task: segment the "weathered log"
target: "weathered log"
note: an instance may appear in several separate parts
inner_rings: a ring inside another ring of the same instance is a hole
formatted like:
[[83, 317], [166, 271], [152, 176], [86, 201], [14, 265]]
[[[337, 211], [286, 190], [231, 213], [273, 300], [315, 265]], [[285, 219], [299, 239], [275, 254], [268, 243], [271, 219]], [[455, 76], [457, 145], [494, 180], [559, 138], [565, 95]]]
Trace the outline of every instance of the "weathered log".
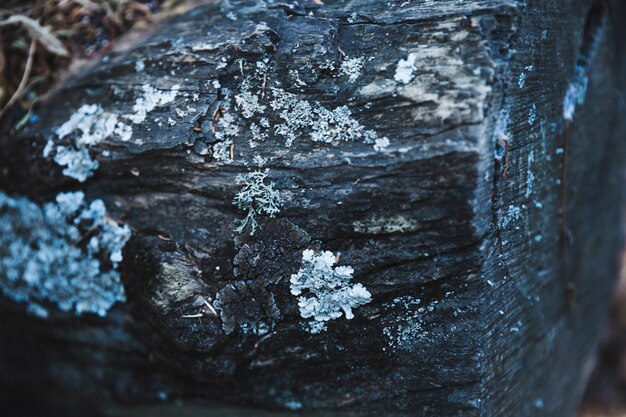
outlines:
[[565, 2], [485, 0], [443, 2], [328, 2], [296, 3], [229, 1], [202, 7], [166, 22], [70, 76], [37, 110], [38, 120], [19, 133], [5, 130], [0, 147], [1, 284], [3, 330], [0, 336], [2, 383], [38, 391], [80, 393], [84, 398], [113, 403], [203, 399], [281, 409], [338, 409], [351, 415], [424, 416], [567, 416], [575, 409], [589, 372], [616, 273], [624, 163], [623, 80], [619, 39], [624, 13], [604, 2], [583, 0]]

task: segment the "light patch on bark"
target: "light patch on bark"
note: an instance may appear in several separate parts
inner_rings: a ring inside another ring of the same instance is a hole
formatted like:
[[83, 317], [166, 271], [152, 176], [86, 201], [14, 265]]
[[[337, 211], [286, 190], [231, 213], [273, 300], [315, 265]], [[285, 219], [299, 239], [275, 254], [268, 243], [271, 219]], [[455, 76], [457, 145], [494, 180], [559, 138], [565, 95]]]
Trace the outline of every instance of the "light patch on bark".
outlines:
[[389, 95], [394, 93], [396, 89], [396, 84], [394, 81], [387, 79], [378, 79], [364, 86], [359, 90], [359, 94], [364, 98], [373, 99]]
[[402, 215], [397, 215], [393, 216], [372, 216], [367, 219], [355, 221], [352, 224], [355, 232], [369, 234], [380, 234], [415, 232], [419, 227], [419, 222], [415, 220]]
[[142, 60], [137, 60], [135, 63], [135, 71], [139, 73], [144, 71], [145, 67], [145, 62]]
[[144, 85], [142, 88], [143, 95], [137, 98], [133, 107], [134, 114], [123, 115], [123, 117], [130, 120], [135, 124], [139, 124], [145, 121], [147, 114], [157, 107], [173, 102], [177, 94], [180, 87], [179, 85], [175, 85], [169, 90], [159, 90], [149, 85]]

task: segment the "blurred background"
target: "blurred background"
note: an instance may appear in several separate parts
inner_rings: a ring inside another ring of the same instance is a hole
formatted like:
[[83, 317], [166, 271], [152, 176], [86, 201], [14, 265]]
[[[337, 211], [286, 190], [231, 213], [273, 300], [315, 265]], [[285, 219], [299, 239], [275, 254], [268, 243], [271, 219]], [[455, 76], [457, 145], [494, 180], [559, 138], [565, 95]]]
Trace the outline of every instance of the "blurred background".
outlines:
[[626, 252], [622, 252], [621, 261], [621, 272], [616, 287], [614, 298], [611, 305], [610, 318], [605, 336], [597, 355], [597, 364], [588, 384], [586, 393], [581, 406], [579, 417], [621, 417], [626, 416]]

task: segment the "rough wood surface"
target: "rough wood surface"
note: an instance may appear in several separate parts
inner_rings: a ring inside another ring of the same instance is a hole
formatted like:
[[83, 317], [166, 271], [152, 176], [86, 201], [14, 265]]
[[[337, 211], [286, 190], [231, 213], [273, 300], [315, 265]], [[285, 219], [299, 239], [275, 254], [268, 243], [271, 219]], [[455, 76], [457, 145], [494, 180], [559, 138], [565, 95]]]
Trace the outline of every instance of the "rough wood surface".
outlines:
[[[33, 388], [52, 385], [104, 401], [207, 399], [282, 409], [338, 409], [355, 415], [422, 416], [564, 416], [573, 413], [588, 374], [616, 272], [624, 163], [623, 84], [616, 28], [624, 18], [600, 1], [465, 1], [412, 2], [255, 3], [234, 1], [205, 6], [165, 23], [70, 76], [37, 112], [39, 120], [20, 133], [5, 131], [0, 146], [3, 199], [0, 221], [20, 226], [6, 226], [4, 259], [15, 256], [7, 244], [33, 232], [31, 219], [19, 220], [28, 199], [38, 205], [50, 204], [60, 192], [81, 190], [89, 201], [103, 199], [108, 218], [133, 230], [119, 265], [94, 256], [115, 280], [118, 272], [126, 299], [100, 311], [116, 298], [92, 293], [84, 309], [102, 314], [84, 314], [74, 305], [59, 311], [60, 300], [42, 291], [31, 291], [25, 278], [2, 288], [1, 382]], [[320, 322], [304, 316], [290, 281], [301, 268], [304, 249], [332, 251], [340, 265], [354, 268], [352, 284], [363, 284], [372, 300], [326, 323], [327, 330], [311, 332]], [[258, 212], [259, 230], [234, 231], [246, 214], [233, 203], [242, 186], [236, 176], [265, 169], [283, 203], [275, 219]], [[0, 280], [11, 280], [10, 262], [5, 262]], [[29, 296], [14, 303], [21, 285]], [[75, 246], [88, 253], [83, 240]]]

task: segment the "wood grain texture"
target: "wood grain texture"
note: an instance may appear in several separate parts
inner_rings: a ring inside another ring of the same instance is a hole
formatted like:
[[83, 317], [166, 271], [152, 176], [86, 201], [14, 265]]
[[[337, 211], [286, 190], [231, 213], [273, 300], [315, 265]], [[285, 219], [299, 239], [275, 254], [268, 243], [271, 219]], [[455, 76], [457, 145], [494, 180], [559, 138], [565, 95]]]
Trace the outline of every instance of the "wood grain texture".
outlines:
[[[2, 136], [0, 189], [42, 203], [67, 190], [83, 190], [89, 199], [102, 198], [113, 218], [132, 227], [134, 235], [125, 248], [121, 274], [127, 297], [103, 318], [77, 316], [52, 310], [46, 321], [26, 316], [24, 305], [3, 300], [2, 315], [7, 328], [1, 335], [3, 382], [38, 387], [50, 384], [109, 401], [148, 401], [160, 398], [209, 399], [279, 409], [337, 409], [349, 415], [428, 416], [564, 416], [572, 413], [581, 394], [605, 316], [617, 266], [624, 163], [623, 82], [614, 27], [624, 20], [603, 3], [583, 0], [561, 2], [465, 1], [431, 2], [324, 1], [325, 5], [227, 1], [202, 7], [168, 21], [69, 77], [37, 112], [41, 119], [21, 133]], [[371, 292], [372, 302], [355, 309], [355, 318], [329, 321], [327, 333], [310, 334], [289, 287], [290, 276], [298, 271], [305, 248], [330, 250], [355, 269], [354, 278]], [[116, 131], [87, 150], [99, 166], [83, 184], [63, 174], [53, 155], [44, 158], [44, 147], [75, 146], [77, 134], [60, 137], [57, 129], [84, 105], [97, 106], [133, 131], [130, 138]], [[252, 236], [233, 232], [243, 215], [231, 202], [239, 190], [236, 175], [264, 168], [285, 202], [277, 219], [260, 218], [261, 228]], [[584, 102], [578, 105], [572, 122], [563, 117], [568, 87], [577, 81], [577, 65], [589, 84]], [[145, 102], [173, 91], [174, 97], [150, 108]], [[402, 61], [409, 61], [408, 73], [397, 73]]]

